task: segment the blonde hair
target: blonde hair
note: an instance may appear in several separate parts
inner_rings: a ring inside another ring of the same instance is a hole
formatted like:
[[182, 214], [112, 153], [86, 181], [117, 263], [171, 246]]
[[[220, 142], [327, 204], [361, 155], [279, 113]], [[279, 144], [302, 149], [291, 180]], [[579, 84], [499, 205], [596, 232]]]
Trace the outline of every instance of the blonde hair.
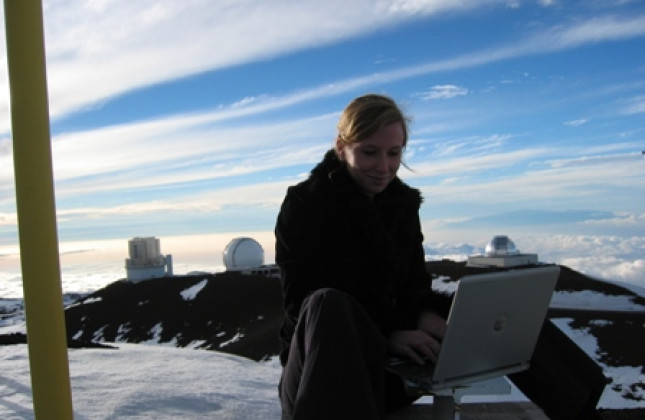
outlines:
[[396, 103], [389, 97], [377, 94], [368, 94], [356, 98], [350, 102], [344, 110], [340, 118], [337, 128], [338, 129], [337, 140], [349, 145], [369, 137], [381, 128], [393, 123], [400, 122], [402, 125], [404, 137], [402, 146], [406, 147], [408, 136], [408, 123], [409, 119], [405, 116]]

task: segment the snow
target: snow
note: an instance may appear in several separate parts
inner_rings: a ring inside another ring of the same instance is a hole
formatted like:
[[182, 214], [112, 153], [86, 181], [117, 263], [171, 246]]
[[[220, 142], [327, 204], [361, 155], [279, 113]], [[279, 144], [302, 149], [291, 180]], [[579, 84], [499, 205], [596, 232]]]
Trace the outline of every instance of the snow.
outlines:
[[223, 348], [229, 345], [237, 342], [245, 335], [239, 332], [235, 334], [231, 339], [224, 342], [219, 345], [219, 348]]
[[182, 297], [185, 301], [189, 301], [194, 300], [199, 292], [208, 284], [208, 281], [209, 280], [205, 279], [200, 282], [188, 288], [180, 293]]
[[[70, 349], [68, 354], [74, 413], [76, 420], [113, 419], [161, 420], [168, 419], [280, 419], [280, 409], [277, 390], [281, 369], [277, 357], [262, 363], [226, 353], [188, 348], [175, 348], [173, 343], [157, 344], [158, 325], [150, 330], [152, 338], [148, 343], [136, 344], [118, 343], [114, 344], [118, 349]], [[0, 345], [0, 419], [33, 419], [33, 413], [27, 345]], [[645, 406], [645, 402], [624, 397], [615, 385], [645, 382], [645, 377], [640, 366], [614, 367], [600, 364], [612, 382], [606, 388], [598, 406], [605, 408], [632, 408]], [[575, 292], [559, 292], [554, 295], [552, 306], [571, 308], [587, 308], [619, 310], [643, 310], [642, 306], [636, 305], [624, 296], [609, 296], [590, 291]], [[13, 314], [0, 320], [0, 333], [25, 332], [21, 299], [0, 299], [0, 313]], [[598, 347], [595, 337], [583, 330], [570, 327], [570, 318], [557, 318], [555, 323], [591, 356], [597, 356]], [[496, 401], [523, 401], [527, 398], [513, 386], [510, 394], [490, 396], [468, 396], [463, 402]], [[194, 299], [205, 285], [201, 282], [181, 292], [186, 300]], [[456, 285], [437, 279], [432, 286], [436, 289], [451, 290]], [[634, 396], [645, 399], [645, 390], [634, 389]], [[433, 397], [424, 397], [421, 402], [430, 402]], [[237, 334], [227, 344], [241, 338]], [[97, 331], [97, 340], [102, 335]]]
[[[558, 308], [596, 310], [629, 311], [645, 311], [645, 306], [637, 304], [632, 301], [632, 296], [624, 295], [611, 296], [600, 292], [589, 290], [584, 290], [580, 291], [555, 291], [549, 306], [552, 308]], [[458, 282], [453, 281], [448, 277], [439, 277], [434, 279], [432, 285], [433, 289], [439, 292], [449, 294], [454, 293], [457, 288]], [[631, 287], [630, 290], [640, 296], [645, 296], [645, 290], [638, 287]]]
[[[597, 362], [601, 366], [606, 377], [611, 379], [611, 383], [606, 386], [600, 401], [599, 406], [606, 408], [636, 408], [643, 407], [643, 402], [639, 402], [629, 398], [624, 398], [620, 391], [614, 388], [612, 385], [629, 384], [645, 381], [645, 375], [640, 367], [632, 367], [626, 366], [616, 367]], [[580, 348], [592, 357], [596, 356], [598, 349], [596, 338], [584, 330], [570, 328], [570, 324], [574, 320], [569, 318], [560, 318], [553, 320], [556, 325], [571, 338], [573, 339]], [[645, 398], [645, 389], [634, 389], [633, 394], [641, 398]]]
[[[74, 416], [78, 420], [103, 419], [158, 419], [280, 419], [280, 414], [277, 387], [281, 369], [277, 359], [259, 363], [248, 359], [219, 352], [135, 344], [118, 344], [118, 349], [73, 349], [69, 351], [69, 360]], [[0, 355], [0, 419], [34, 419], [30, 386], [29, 365], [26, 345], [3, 346]]]
[[563, 291], [555, 292], [549, 306], [555, 308], [559, 308], [597, 310], [599, 309], [608, 310], [635, 311], [641, 311], [645, 310], [645, 306], [639, 305], [632, 302], [631, 297], [626, 295], [614, 296], [609, 296], [605, 294], [588, 290], [572, 292]]
[[[117, 343], [118, 349], [69, 349], [69, 360], [74, 416], [76, 420], [113, 419], [161, 420], [168, 419], [257, 419], [268, 420], [281, 418], [277, 390], [281, 369], [277, 357], [265, 362], [257, 362], [241, 357], [220, 352], [153, 345]], [[34, 419], [30, 384], [27, 345], [1, 346], [0, 360], [0, 419]], [[632, 383], [643, 379], [640, 369], [627, 367], [613, 368], [603, 366], [615, 383]], [[643, 406], [625, 399], [608, 385], [599, 405], [604, 408], [627, 408]], [[574, 335], [585, 351], [592, 355], [596, 348], [595, 338], [570, 328], [568, 319], [560, 319], [556, 322], [568, 335]], [[494, 401], [523, 401], [527, 398], [513, 386], [510, 394], [491, 396], [466, 396], [463, 402]], [[421, 402], [431, 402], [433, 397], [424, 397]]]

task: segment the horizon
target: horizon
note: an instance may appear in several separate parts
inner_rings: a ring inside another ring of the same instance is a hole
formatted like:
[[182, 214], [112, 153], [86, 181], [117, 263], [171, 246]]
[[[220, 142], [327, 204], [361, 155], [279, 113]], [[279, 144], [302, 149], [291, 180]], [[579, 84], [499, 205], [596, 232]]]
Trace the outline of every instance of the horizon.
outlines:
[[[562, 237], [554, 242], [551, 235], [533, 235], [517, 238], [511, 237], [521, 253], [537, 254], [540, 263], [551, 263], [566, 266], [592, 278], [615, 284], [641, 294], [645, 294], [645, 279], [627, 263], [620, 263], [610, 251], [617, 245], [616, 238], [609, 238], [602, 242], [598, 239]], [[128, 240], [133, 238], [70, 242], [60, 244], [61, 282], [63, 294], [85, 294], [94, 292], [116, 281], [127, 278], [125, 261], [128, 256]], [[239, 235], [225, 234], [212, 234], [159, 237], [162, 255], [172, 255], [173, 275], [180, 276], [201, 273], [218, 273], [226, 271], [223, 255], [224, 248], [234, 239], [241, 236], [254, 238], [262, 247], [264, 252], [264, 264], [274, 264], [274, 251], [270, 246], [274, 244], [273, 232], [245, 232]], [[20, 266], [20, 258], [17, 246], [12, 248], [0, 246], [0, 256], [4, 261], [0, 276], [0, 299], [22, 299], [22, 280]], [[483, 255], [486, 243], [481, 244], [434, 242], [424, 242], [426, 261], [438, 261], [444, 259], [456, 261], [466, 261], [470, 255]], [[639, 248], [638, 243], [633, 243], [634, 248]]]
[[[645, 286], [645, 156], [645, 54], [645, 6], [639, 1], [598, 2], [546, 0], [474, 0], [456, 3], [442, 0], [373, 2], [240, 2], [227, 6], [202, 0], [188, 3], [66, 0], [43, 2], [55, 188], [63, 276], [83, 263], [64, 256], [68, 244], [122, 241], [138, 236], [160, 237], [165, 254], [187, 253], [164, 246], [168, 239], [202, 234], [233, 238], [245, 232], [259, 232], [265, 252], [272, 247], [270, 236], [286, 188], [302, 180], [332, 144], [339, 113], [352, 98], [368, 92], [385, 93], [397, 101], [412, 119], [405, 161], [412, 171], [403, 168], [398, 175], [426, 197], [420, 213], [426, 243], [483, 247], [495, 234], [508, 234], [523, 252], [532, 252], [596, 276]], [[13, 278], [18, 243], [5, 43], [1, 43], [0, 81], [0, 277]]]

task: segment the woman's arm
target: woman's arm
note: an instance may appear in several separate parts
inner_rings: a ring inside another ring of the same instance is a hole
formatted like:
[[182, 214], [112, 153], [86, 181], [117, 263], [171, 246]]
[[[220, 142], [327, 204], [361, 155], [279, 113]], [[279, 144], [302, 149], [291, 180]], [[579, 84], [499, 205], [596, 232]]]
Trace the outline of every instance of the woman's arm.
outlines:
[[393, 331], [388, 338], [388, 348], [390, 353], [406, 357], [421, 365], [428, 361], [435, 363], [441, 346], [441, 342], [445, 334], [446, 324], [445, 319], [434, 312], [430, 311], [424, 311], [419, 316], [416, 330], [401, 330]]
[[322, 275], [317, 268], [316, 259], [321, 257], [318, 245], [319, 233], [321, 222], [316, 208], [312, 206], [292, 191], [289, 191], [286, 196], [277, 219], [275, 231], [276, 241], [276, 263], [281, 267], [283, 293], [285, 301], [285, 308], [289, 317], [296, 321], [303, 300], [310, 292], [318, 288], [322, 280]]

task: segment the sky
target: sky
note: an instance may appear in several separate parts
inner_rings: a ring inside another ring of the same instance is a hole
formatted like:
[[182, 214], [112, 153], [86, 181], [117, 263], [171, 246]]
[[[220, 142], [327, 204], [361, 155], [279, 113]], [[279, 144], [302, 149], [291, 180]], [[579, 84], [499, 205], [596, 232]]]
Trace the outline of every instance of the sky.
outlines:
[[[59, 239], [62, 252], [93, 252], [112, 240], [121, 243], [116, 267], [122, 272], [129, 237], [160, 236], [164, 252], [187, 255], [212, 249], [212, 265], [218, 265], [226, 241], [240, 235], [258, 235], [269, 263], [273, 257], [273, 226], [287, 187], [302, 180], [332, 144], [339, 113], [352, 98], [370, 92], [391, 95], [411, 118], [410, 137], [400, 178], [422, 191], [425, 201], [419, 214], [428, 246], [482, 249], [493, 235], [508, 234], [520, 249], [592, 274], [645, 285], [645, 4], [640, 0], [529, 1], [511, 0], [274, 1], [44, 0], [43, 5], [52, 148]], [[18, 245], [6, 48], [3, 40], [0, 47], [0, 278], [15, 278]], [[177, 241], [191, 246], [175, 248]]]

